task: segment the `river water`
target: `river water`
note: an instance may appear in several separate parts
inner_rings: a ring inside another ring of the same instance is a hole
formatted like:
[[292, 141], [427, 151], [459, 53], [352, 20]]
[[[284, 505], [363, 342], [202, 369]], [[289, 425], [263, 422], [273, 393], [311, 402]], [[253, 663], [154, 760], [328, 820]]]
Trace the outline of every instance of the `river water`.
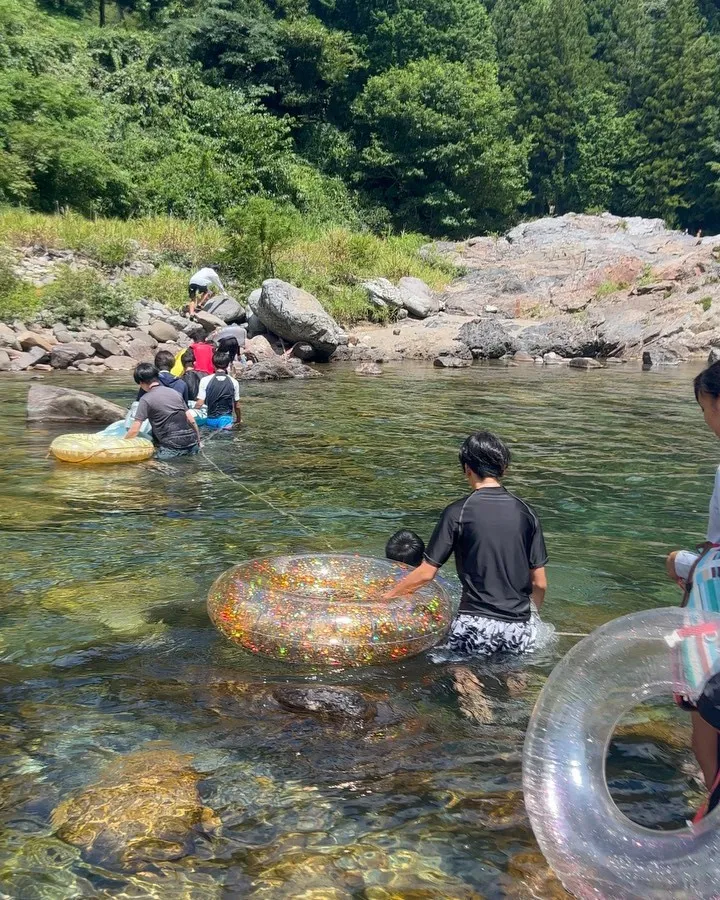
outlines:
[[[301, 671], [251, 656], [220, 638], [204, 611], [208, 587], [222, 570], [243, 558], [332, 549], [381, 555], [387, 535], [403, 525], [427, 536], [444, 505], [464, 492], [456, 451], [465, 434], [480, 427], [497, 430], [512, 446], [514, 459], [507, 485], [534, 506], [543, 523], [551, 560], [545, 618], [560, 631], [583, 632], [626, 612], [678, 602], [677, 592], [663, 577], [666, 551], [702, 540], [719, 450], [693, 401], [690, 369], [643, 373], [629, 366], [593, 372], [527, 367], [480, 367], [452, 372], [403, 365], [373, 380], [340, 368], [309, 382], [247, 386], [242, 431], [212, 439], [207, 457], [173, 464], [79, 467], [47, 459], [47, 445], [60, 429], [26, 428], [23, 409], [29, 381], [4, 377], [0, 430], [1, 680], [0, 893], [11, 898], [127, 897], [196, 898], [489, 898], [563, 895], [540, 858], [520, 800], [523, 734], [542, 681], [575, 638], [561, 637], [521, 663], [477, 664], [495, 721], [484, 725], [462, 716], [447, 668], [420, 657], [383, 669]], [[168, 747], [188, 755], [199, 774], [202, 800], [222, 822], [218, 830], [197, 838], [187, 854], [132, 873], [87, 855], [54, 835], [50, 816], [59, 802], [97, 780], [110, 762], [136, 750]], [[637, 712], [631, 728], [613, 744], [608, 769], [614, 796], [627, 814], [655, 828], [681, 825], [700, 797], [687, 760], [685, 723], [665, 708]], [[268, 696], [274, 682], [351, 684], [377, 701], [378, 717], [364, 727], [338, 725], [283, 711]], [[126, 403], [133, 394], [129, 380], [67, 377], [60, 382]], [[508, 690], [507, 672], [525, 672], [520, 689]]]

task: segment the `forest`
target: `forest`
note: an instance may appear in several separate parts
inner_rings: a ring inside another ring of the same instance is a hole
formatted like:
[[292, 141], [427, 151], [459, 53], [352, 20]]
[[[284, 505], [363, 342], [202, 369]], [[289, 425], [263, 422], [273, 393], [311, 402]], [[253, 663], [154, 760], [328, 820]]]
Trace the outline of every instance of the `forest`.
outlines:
[[712, 231], [720, 226], [720, 9], [708, 0], [247, 0], [0, 0], [0, 204], [44, 212], [69, 210], [90, 218], [164, 216], [235, 226], [239, 234], [253, 204], [271, 204], [280, 229], [299, 223], [384, 234], [406, 231], [451, 238], [502, 231], [522, 218], [553, 213], [608, 210], [621, 215], [659, 216], [675, 227]]

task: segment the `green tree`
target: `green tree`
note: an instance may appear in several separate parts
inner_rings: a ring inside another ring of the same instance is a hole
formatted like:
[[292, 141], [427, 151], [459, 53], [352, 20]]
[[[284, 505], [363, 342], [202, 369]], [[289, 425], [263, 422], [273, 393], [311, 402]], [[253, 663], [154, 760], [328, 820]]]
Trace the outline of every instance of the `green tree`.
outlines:
[[301, 230], [302, 220], [297, 210], [286, 204], [281, 205], [268, 198], [256, 197], [243, 206], [229, 212], [227, 217], [228, 245], [227, 252], [228, 266], [247, 284], [256, 284], [266, 278], [275, 276], [275, 268], [278, 251], [287, 246]]
[[498, 228], [512, 218], [525, 198], [526, 148], [522, 141], [514, 141], [509, 134], [513, 111], [511, 102], [498, 86], [495, 68], [490, 64], [467, 65], [431, 59], [418, 61], [371, 78], [354, 108], [357, 118], [364, 189], [374, 198], [389, 207], [397, 224], [431, 233], [463, 234], [473, 230]]

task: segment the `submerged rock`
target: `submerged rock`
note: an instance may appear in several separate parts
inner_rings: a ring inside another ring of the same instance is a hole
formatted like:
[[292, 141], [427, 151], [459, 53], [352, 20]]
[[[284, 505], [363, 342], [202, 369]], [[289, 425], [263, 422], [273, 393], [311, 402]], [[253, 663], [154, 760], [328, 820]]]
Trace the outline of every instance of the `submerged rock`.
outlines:
[[315, 687], [309, 686], [289, 687], [281, 686], [273, 689], [273, 696], [279, 704], [290, 711], [307, 713], [335, 719], [349, 719], [357, 721], [367, 721], [375, 717], [377, 711], [375, 703], [367, 699], [359, 692], [346, 688], [327, 686]]
[[380, 364], [369, 362], [358, 365], [354, 370], [354, 374], [361, 376], [380, 376], [383, 374], [383, 370]]
[[81, 849], [85, 858], [111, 868], [129, 871], [140, 871], [156, 862], [181, 858], [191, 852], [195, 833], [212, 831], [218, 823], [211, 810], [203, 806], [198, 789], [201, 776], [190, 766], [190, 758], [171, 749], [157, 748], [132, 753], [119, 759], [108, 767], [97, 782], [59, 804], [53, 812], [52, 824], [59, 838]]
[[89, 393], [62, 387], [57, 387], [44, 384], [32, 384], [29, 390], [27, 404], [27, 420], [33, 422], [71, 422], [105, 426], [124, 418], [126, 411], [122, 407]]
[[250, 380], [267, 381], [291, 378], [298, 378], [303, 379], [319, 377], [319, 373], [304, 364], [299, 360], [292, 358], [276, 357], [272, 359], [261, 359], [252, 366], [246, 369], [237, 377], [241, 380]]
[[433, 366], [439, 368], [462, 368], [472, 366], [472, 360], [452, 355], [442, 355], [437, 357], [433, 361]]

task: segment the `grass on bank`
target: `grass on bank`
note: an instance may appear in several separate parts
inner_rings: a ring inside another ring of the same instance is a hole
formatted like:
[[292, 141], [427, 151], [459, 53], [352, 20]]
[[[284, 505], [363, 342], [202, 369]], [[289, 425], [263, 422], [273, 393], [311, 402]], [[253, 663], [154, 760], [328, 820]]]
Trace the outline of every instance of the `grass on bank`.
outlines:
[[[379, 236], [338, 227], [324, 229], [306, 225], [286, 234], [273, 248], [271, 255], [264, 254], [252, 242], [242, 241], [218, 225], [196, 223], [165, 217], [124, 220], [104, 219], [89, 220], [73, 213], [46, 215], [15, 208], [0, 209], [0, 257], [0, 320], [26, 319], [48, 308], [61, 320], [65, 309], [53, 298], [79, 292], [81, 296], [67, 306], [75, 321], [103, 318], [119, 319], [127, 306], [127, 296], [151, 299], [179, 309], [186, 301], [188, 277], [195, 266], [214, 265], [231, 274], [226, 282], [240, 301], [268, 275], [286, 280], [314, 294], [334, 317], [344, 325], [380, 317], [358, 282], [373, 277], [384, 277], [394, 282], [404, 276], [420, 277], [433, 289], [441, 291], [458, 270], [439, 258], [421, 258], [418, 251], [427, 239], [417, 234]], [[55, 284], [37, 289], [11, 276], [11, 249], [36, 245], [79, 252], [106, 268], [121, 266], [146, 250], [157, 267], [152, 275], [125, 277], [120, 288], [108, 289], [104, 298], [93, 278], [80, 279], [69, 269], [61, 269]], [[119, 308], [114, 309], [114, 294]]]

